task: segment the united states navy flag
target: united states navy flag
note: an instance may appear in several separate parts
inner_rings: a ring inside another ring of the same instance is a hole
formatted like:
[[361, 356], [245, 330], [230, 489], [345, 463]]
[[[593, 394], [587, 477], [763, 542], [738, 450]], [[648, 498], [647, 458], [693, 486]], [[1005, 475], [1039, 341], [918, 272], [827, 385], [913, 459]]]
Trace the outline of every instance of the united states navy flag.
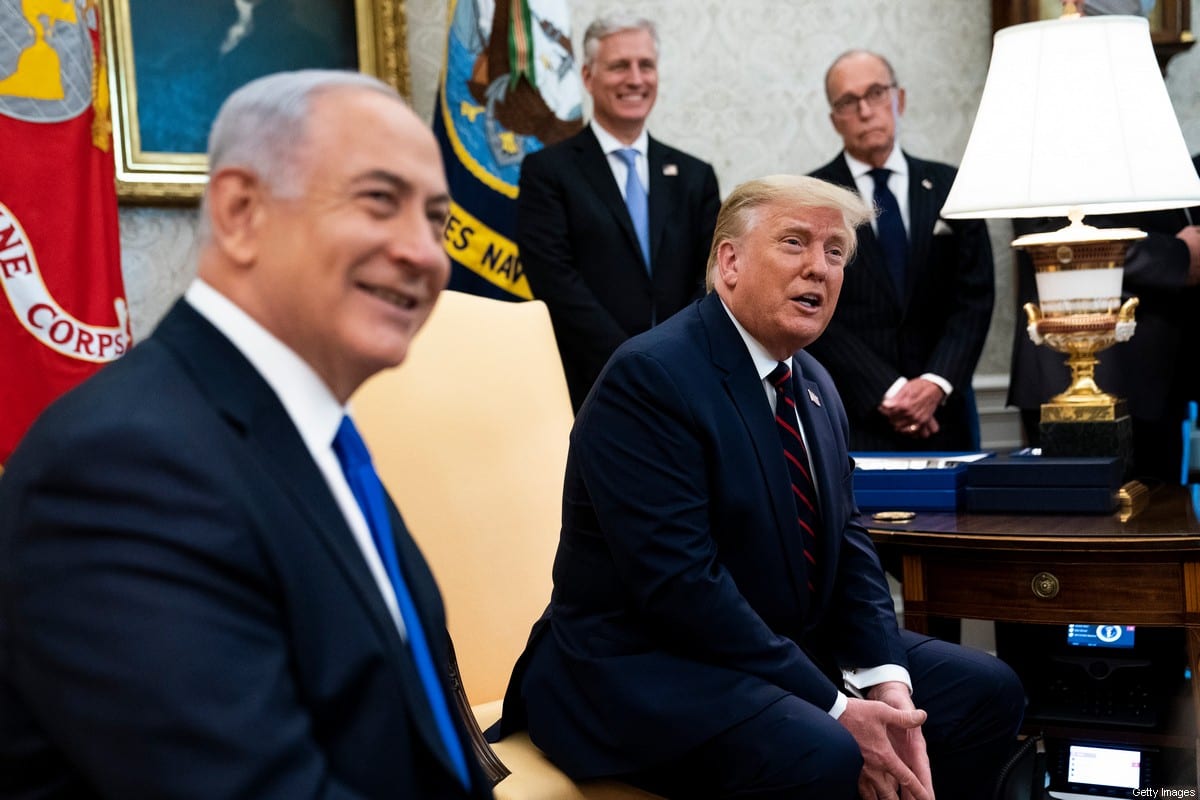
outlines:
[[434, 115], [434, 130], [440, 144], [452, 199], [451, 216], [445, 234], [445, 247], [455, 265], [450, 284], [452, 289], [500, 299], [528, 299], [532, 297], [513, 237], [520, 165], [525, 155], [574, 134], [582, 128], [582, 90], [572, 51], [566, 0], [451, 0], [446, 57]]

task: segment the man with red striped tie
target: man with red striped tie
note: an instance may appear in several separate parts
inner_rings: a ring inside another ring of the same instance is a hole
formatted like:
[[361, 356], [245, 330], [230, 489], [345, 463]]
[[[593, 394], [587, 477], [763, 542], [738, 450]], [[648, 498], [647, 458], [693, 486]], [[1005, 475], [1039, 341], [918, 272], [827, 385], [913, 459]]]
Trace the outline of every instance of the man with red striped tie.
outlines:
[[576, 780], [610, 775], [668, 797], [813, 798], [977, 798], [989, 793], [1020, 723], [1024, 694], [1012, 670], [991, 656], [898, 629], [890, 594], [868, 533], [859, 523], [852, 493], [846, 414], [829, 375], [804, 349], [824, 331], [837, 302], [844, 266], [855, 253], [855, 231], [872, 213], [856, 194], [814, 178], [776, 175], [739, 186], [722, 205], [708, 262], [709, 295], [617, 350], [576, 419], [566, 471], [561, 535], [551, 601], [513, 675], [501, 731], [527, 727], [534, 743]]

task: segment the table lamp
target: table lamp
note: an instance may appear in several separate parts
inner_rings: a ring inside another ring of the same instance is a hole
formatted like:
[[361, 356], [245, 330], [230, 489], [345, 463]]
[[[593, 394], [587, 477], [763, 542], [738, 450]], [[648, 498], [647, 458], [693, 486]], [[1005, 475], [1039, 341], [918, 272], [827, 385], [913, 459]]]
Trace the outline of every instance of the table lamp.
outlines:
[[1068, 217], [1070, 224], [1056, 232], [1020, 237], [1012, 245], [1027, 251], [1034, 262], [1040, 306], [1026, 304], [1031, 339], [1066, 354], [1072, 377], [1070, 386], [1041, 407], [1042, 453], [1059, 456], [1119, 456], [1131, 462], [1133, 428], [1123, 401], [1099, 389], [1094, 378], [1097, 352], [1134, 334], [1136, 298], [1120, 302], [1126, 246], [1146, 235], [1134, 229], [1098, 229], [1082, 223], [1086, 213], [1121, 213], [1183, 207], [1200, 203], [1200, 181], [1195, 172], [1154, 55], [1147, 20], [1138, 16], [1065, 17], [1013, 26], [997, 32], [981, 102], [958, 173], [941, 214], [947, 218]]

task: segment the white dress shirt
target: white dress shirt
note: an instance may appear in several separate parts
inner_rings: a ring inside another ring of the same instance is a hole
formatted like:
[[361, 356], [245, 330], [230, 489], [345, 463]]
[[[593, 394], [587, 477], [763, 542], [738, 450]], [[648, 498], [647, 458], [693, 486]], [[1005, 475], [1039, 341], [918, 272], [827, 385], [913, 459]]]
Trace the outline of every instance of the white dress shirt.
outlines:
[[626, 145], [593, 120], [590, 124], [602, 150], [605, 154], [611, 171], [623, 198], [625, 198], [628, 169], [625, 162], [621, 156], [616, 155], [617, 151], [623, 149], [633, 149], [637, 151], [636, 168], [643, 188], [649, 195], [648, 132], [643, 128], [637, 139], [632, 144]]
[[[909, 181], [908, 164], [897, 141], [883, 167], [891, 171], [887, 183], [889, 189], [896, 198], [906, 233], [911, 231], [909, 207]], [[872, 200], [874, 196], [875, 183], [870, 171], [875, 167], [852, 156], [844, 150], [843, 155], [861, 197]], [[878, 236], [877, 221], [873, 216], [871, 223], [873, 229]]]
[[301, 357], [225, 296], [197, 277], [185, 293], [186, 301], [228, 338], [258, 372], [276, 394], [326, 481], [374, 579], [401, 637], [405, 637], [405, 629], [391, 582], [378, 553], [365, 517], [347, 482], [332, 445], [343, 416], [349, 411], [338, 402], [326, 384]]
[[[865, 669], [843, 670], [843, 678], [848, 688], [857, 696], [861, 697], [864, 690], [886, 681], [901, 681], [912, 691], [911, 680], [907, 669], [898, 665], [888, 664]], [[770, 406], [775, 412], [777, 398], [775, 388], [767, 378], [779, 362], [755, 339], [744, 328], [722, 301], [722, 306], [744, 342], [759, 375]], [[828, 713], [837, 720], [849, 704], [847, 696], [839, 691]], [[808, 458], [810, 474], [816, 475], [811, 451], [803, 424], [796, 413], [795, 421], [802, 438]], [[814, 490], [819, 492], [814, 481]]]

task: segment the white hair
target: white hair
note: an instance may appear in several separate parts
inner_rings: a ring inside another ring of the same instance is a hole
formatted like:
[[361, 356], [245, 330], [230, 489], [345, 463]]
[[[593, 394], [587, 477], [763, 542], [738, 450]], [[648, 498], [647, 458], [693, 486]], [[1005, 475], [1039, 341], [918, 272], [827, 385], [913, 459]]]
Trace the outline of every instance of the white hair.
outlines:
[[656, 25], [652, 20], [630, 12], [615, 12], [596, 18], [586, 29], [583, 40], [584, 64], [591, 65], [594, 61], [601, 40], [611, 35], [629, 30], [644, 30], [652, 36], [656, 57], [660, 49], [660, 41]]
[[[309, 115], [313, 99], [323, 93], [339, 89], [354, 88], [377, 92], [404, 104], [404, 100], [394, 88], [373, 76], [353, 71], [310, 69], [272, 74], [251, 81], [234, 91], [221, 106], [213, 123], [208, 140], [208, 162], [210, 174], [231, 165], [253, 172], [275, 196], [292, 197], [299, 193], [306, 172], [300, 168], [298, 154], [307, 136]], [[207, 192], [202, 205], [200, 239], [207, 240]]]

